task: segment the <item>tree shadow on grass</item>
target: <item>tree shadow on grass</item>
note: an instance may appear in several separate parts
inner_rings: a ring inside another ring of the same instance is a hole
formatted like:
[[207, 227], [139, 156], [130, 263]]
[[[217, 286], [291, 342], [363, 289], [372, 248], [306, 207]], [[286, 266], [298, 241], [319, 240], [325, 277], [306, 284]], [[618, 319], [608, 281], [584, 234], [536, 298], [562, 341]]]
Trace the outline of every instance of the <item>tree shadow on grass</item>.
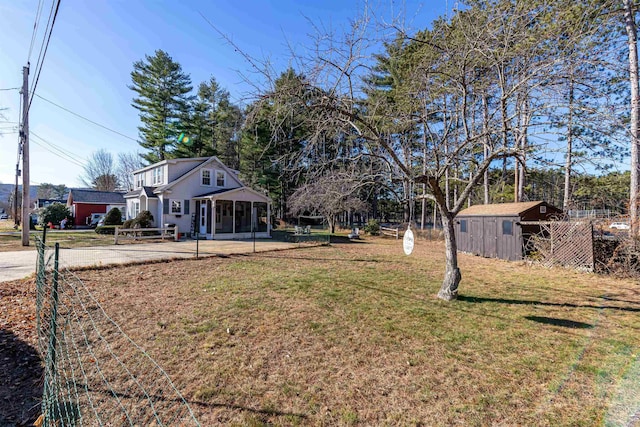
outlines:
[[32, 425], [39, 413], [42, 394], [42, 378], [43, 372], [39, 355], [36, 349], [10, 331], [0, 329], [0, 426], [17, 426]]
[[498, 303], [516, 305], [535, 305], [559, 307], [580, 308], [613, 310], [631, 312], [640, 312], [640, 308], [634, 307], [625, 307], [602, 305], [580, 304], [547, 302], [531, 300], [520, 300], [499, 298], [477, 297], [459, 295], [457, 299], [459, 301], [473, 303]]
[[213, 403], [192, 399], [184, 399], [176, 397], [170, 397], [139, 392], [139, 393], [124, 392], [97, 387], [91, 387], [86, 384], [77, 384], [91, 393], [99, 393], [111, 397], [115, 396], [124, 402], [130, 401], [144, 402], [148, 401], [163, 402], [176, 405], [176, 408], [180, 408], [182, 404], [186, 403], [192, 407], [209, 408], [224, 408], [252, 413], [262, 416], [283, 416], [292, 417], [303, 420], [309, 417], [306, 414], [280, 411], [268, 408], [255, 408], [227, 403]]
[[557, 326], [576, 329], [589, 329], [595, 327], [592, 325], [587, 323], [565, 319], [547, 317], [535, 316], [523, 316], [527, 319], [539, 323]]

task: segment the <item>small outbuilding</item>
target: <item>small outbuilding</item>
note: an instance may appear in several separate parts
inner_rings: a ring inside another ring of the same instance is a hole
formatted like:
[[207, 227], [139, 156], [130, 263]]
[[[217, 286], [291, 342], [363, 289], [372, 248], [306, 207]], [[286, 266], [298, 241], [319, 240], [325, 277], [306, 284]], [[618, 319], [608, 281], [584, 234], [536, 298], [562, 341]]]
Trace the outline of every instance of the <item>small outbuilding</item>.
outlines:
[[543, 201], [476, 205], [460, 211], [455, 220], [455, 231], [458, 250], [486, 257], [498, 258], [508, 260], [523, 260], [525, 245], [529, 237], [542, 231], [540, 226], [531, 223], [538, 221], [548, 221], [562, 214], [562, 210], [555, 207]]

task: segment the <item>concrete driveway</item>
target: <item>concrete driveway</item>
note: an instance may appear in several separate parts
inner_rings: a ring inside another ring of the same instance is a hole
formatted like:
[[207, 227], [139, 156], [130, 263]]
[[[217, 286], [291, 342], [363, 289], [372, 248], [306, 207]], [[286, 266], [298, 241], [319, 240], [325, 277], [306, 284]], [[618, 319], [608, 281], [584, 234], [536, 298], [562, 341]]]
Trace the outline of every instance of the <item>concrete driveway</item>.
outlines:
[[[255, 243], [251, 240], [220, 241], [216, 240], [188, 240], [179, 242], [165, 242], [125, 244], [106, 246], [71, 248], [60, 248], [60, 266], [69, 267], [98, 266], [167, 259], [186, 258], [194, 258], [198, 249], [198, 256], [208, 256], [253, 253]], [[36, 265], [36, 250], [30, 251], [0, 252], [0, 282], [19, 279], [34, 274]], [[299, 244], [267, 240], [256, 240], [255, 245], [256, 252], [295, 248]]]

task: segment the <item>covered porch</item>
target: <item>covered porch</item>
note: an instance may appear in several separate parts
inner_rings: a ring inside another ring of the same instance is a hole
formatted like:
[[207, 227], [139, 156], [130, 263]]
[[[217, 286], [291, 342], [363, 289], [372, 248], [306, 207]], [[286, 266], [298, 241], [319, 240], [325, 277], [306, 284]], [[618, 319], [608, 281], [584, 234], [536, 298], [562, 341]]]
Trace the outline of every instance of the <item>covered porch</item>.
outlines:
[[255, 231], [255, 238], [271, 238], [270, 230], [271, 200], [266, 196], [248, 188], [244, 187], [230, 190], [221, 190], [192, 198], [195, 202], [194, 231], [200, 238], [213, 239], [239, 239], [252, 238]]

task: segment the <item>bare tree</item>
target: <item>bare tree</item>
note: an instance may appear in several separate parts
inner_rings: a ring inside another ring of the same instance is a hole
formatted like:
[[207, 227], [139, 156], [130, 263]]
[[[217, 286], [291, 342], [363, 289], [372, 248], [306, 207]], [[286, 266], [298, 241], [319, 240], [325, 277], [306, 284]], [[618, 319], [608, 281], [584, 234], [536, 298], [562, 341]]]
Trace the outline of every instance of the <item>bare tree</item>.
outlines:
[[[375, 158], [385, 166], [388, 181], [403, 182], [407, 188], [415, 188], [415, 183], [425, 183], [428, 198], [434, 200], [441, 215], [445, 239], [446, 262], [444, 278], [438, 297], [447, 300], [456, 299], [461, 276], [458, 266], [455, 232], [455, 216], [468, 202], [470, 195], [486, 177], [485, 173], [495, 161], [512, 158], [524, 165], [524, 153], [529, 149], [527, 141], [535, 137], [533, 118], [540, 115], [544, 102], [533, 102], [544, 94], [544, 83], [557, 59], [544, 48], [551, 36], [544, 24], [553, 19], [553, 13], [546, 9], [532, 9], [524, 5], [502, 2], [498, 6], [484, 2], [467, 10], [457, 12], [450, 22], [437, 21], [432, 29], [413, 35], [401, 32], [384, 41], [388, 57], [380, 62], [380, 55], [373, 55], [372, 39], [367, 20], [355, 21], [343, 37], [320, 32], [308, 58], [299, 58], [301, 78], [285, 86], [275, 87], [261, 98], [265, 106], [287, 108], [291, 116], [294, 111], [304, 111], [304, 128], [308, 130], [301, 155], [308, 160], [310, 152], [322, 150], [329, 134], [333, 141], [353, 143], [353, 148], [326, 159], [314, 158], [316, 162], [337, 163], [346, 157], [354, 163], [366, 158]], [[365, 74], [377, 66], [390, 77], [372, 87], [372, 79], [363, 78]], [[283, 133], [282, 120], [271, 122], [273, 133]]]
[[133, 190], [134, 187], [133, 176], [134, 171], [143, 167], [144, 163], [140, 154], [136, 152], [136, 153], [129, 152], [127, 153], [118, 153], [118, 164], [116, 169], [116, 173], [121, 188], [128, 191]]
[[320, 215], [325, 217], [333, 234], [340, 215], [346, 212], [362, 212], [367, 210], [367, 203], [361, 199], [359, 193], [363, 185], [368, 185], [369, 181], [361, 176], [357, 176], [353, 173], [336, 171], [327, 173], [298, 188], [288, 200], [288, 204], [291, 214], [295, 216], [307, 214]]
[[102, 149], [92, 153], [92, 154], [84, 168], [84, 174], [80, 178], [81, 182], [87, 186], [102, 191], [114, 191], [118, 186], [118, 178], [116, 174], [116, 168], [114, 163], [112, 154]]

